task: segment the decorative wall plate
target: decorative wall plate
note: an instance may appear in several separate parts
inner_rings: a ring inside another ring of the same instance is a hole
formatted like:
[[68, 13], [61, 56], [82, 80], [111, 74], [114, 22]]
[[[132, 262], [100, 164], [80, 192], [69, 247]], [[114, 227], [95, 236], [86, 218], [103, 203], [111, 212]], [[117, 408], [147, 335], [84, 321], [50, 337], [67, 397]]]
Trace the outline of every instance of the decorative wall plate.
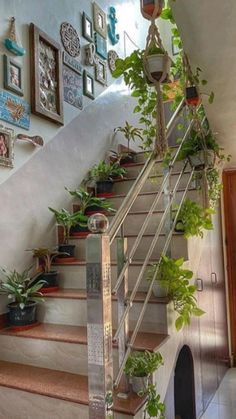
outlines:
[[80, 53], [80, 39], [77, 32], [73, 26], [69, 23], [64, 21], [61, 25], [60, 32], [62, 43], [66, 51], [73, 57], [77, 57]]
[[115, 69], [116, 68], [115, 63], [116, 61], [119, 57], [116, 51], [112, 50], [111, 49], [108, 53], [108, 65], [111, 72], [113, 72]]

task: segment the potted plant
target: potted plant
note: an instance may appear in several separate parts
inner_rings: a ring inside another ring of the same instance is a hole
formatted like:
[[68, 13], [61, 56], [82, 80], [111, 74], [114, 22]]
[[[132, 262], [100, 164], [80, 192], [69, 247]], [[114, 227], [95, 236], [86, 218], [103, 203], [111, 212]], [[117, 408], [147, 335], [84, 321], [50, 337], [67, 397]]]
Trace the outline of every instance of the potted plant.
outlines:
[[63, 226], [63, 234], [64, 240], [63, 244], [58, 246], [58, 249], [60, 253], [59, 258], [66, 258], [67, 262], [75, 260], [75, 246], [68, 243], [71, 230], [72, 227], [79, 225], [83, 227], [87, 227], [87, 219], [88, 217], [84, 215], [80, 212], [76, 212], [71, 214], [68, 210], [64, 209], [64, 208], [59, 211], [49, 207], [49, 210], [54, 213], [55, 216], [58, 223]]
[[190, 135], [188, 139], [184, 142], [182, 146], [178, 156], [178, 160], [185, 160], [186, 158], [189, 160], [190, 164], [196, 171], [201, 170], [205, 168], [213, 168], [217, 157], [220, 160], [224, 159], [224, 155], [222, 155], [221, 149], [217, 143], [213, 134], [210, 132], [205, 135], [205, 134], [195, 130], [192, 130]]
[[42, 293], [54, 292], [54, 291], [58, 290], [58, 273], [56, 270], [52, 270], [52, 264], [54, 260], [57, 256], [63, 253], [46, 247], [39, 247], [41, 248], [26, 249], [32, 252], [37, 261], [36, 265], [37, 271], [41, 272], [40, 279], [44, 281], [44, 284], [41, 290]]
[[[170, 71], [171, 65], [171, 60], [166, 51], [163, 49], [155, 45], [151, 45], [148, 47], [147, 56], [143, 58], [144, 60], [144, 67], [145, 73], [150, 83], [151, 82], [152, 84], [152, 80], [149, 79], [149, 74], [151, 74], [151, 77], [157, 81], [160, 81], [164, 83], [168, 82], [169, 78]], [[162, 80], [164, 72], [167, 76]]]
[[154, 352], [152, 353], [148, 351], [142, 352], [132, 352], [129, 356], [126, 362], [125, 366], [124, 371], [130, 379], [132, 386], [133, 391], [138, 394], [146, 391], [148, 387], [148, 383], [151, 375], [163, 364], [163, 358], [159, 352]]
[[135, 142], [135, 139], [138, 138], [142, 141], [142, 129], [134, 127], [131, 125], [126, 121], [124, 127], [118, 127], [113, 131], [123, 133], [125, 138], [127, 141], [127, 152], [123, 152], [120, 157], [119, 160], [120, 164], [126, 164], [135, 162], [136, 153], [130, 150], [130, 142], [131, 140]]
[[148, 279], [151, 280], [156, 274], [156, 279], [166, 288], [168, 283], [168, 297], [173, 301], [174, 309], [178, 314], [175, 324], [175, 326], [178, 332], [184, 325], [189, 325], [190, 323], [191, 316], [200, 316], [204, 314], [204, 311], [197, 306], [197, 301], [195, 295], [196, 289], [196, 285], [191, 285], [189, 281], [193, 277], [193, 272], [187, 269], [183, 269], [184, 260], [183, 258], [177, 259], [173, 259], [166, 256], [162, 256], [160, 262], [153, 265], [148, 274]]
[[80, 207], [80, 212], [85, 215], [88, 216], [98, 212], [102, 213], [106, 215], [110, 213], [114, 213], [116, 210], [112, 208], [111, 204], [106, 198], [98, 197], [94, 196], [92, 192], [89, 192], [84, 189], [82, 187], [73, 191], [68, 189], [69, 188], [65, 188], [73, 198], [78, 198]]
[[146, 417], [146, 413], [151, 417], [157, 418], [160, 419], [165, 419], [165, 414], [164, 416], [165, 410], [165, 405], [160, 399], [160, 395], [156, 393], [158, 392], [156, 390], [156, 386], [151, 384], [152, 385], [149, 385], [146, 391], [147, 400], [146, 403], [144, 413], [145, 411], [145, 419]]
[[104, 197], [108, 196], [112, 196], [112, 191], [114, 180], [113, 182], [113, 177], [123, 176], [125, 170], [116, 163], [108, 164], [103, 160], [102, 160], [90, 170], [90, 179], [94, 179], [96, 183], [96, 188], [97, 196], [102, 196]]
[[216, 212], [211, 208], [204, 208], [200, 205], [195, 202], [190, 200], [191, 199], [186, 199], [182, 205], [179, 212], [175, 226], [175, 231], [183, 233], [186, 238], [188, 238], [191, 236], [198, 236], [203, 237], [203, 230], [212, 230], [213, 226], [211, 218], [211, 215]]
[[5, 278], [0, 281], [0, 293], [8, 295], [8, 298], [14, 300], [6, 306], [9, 308], [8, 317], [9, 324], [14, 327], [25, 328], [37, 324], [36, 313], [36, 307], [38, 302], [43, 301], [43, 297], [40, 291], [44, 284], [44, 280], [37, 280], [39, 274], [31, 278], [30, 273], [32, 266], [21, 273], [17, 272], [16, 270], [8, 271], [2, 268], [1, 271], [1, 275]]

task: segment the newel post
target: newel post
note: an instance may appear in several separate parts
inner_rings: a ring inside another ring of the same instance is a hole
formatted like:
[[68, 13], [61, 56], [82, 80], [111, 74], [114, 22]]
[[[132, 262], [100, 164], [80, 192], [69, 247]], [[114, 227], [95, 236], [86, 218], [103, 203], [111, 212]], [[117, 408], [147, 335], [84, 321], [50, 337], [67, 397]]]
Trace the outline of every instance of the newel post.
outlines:
[[88, 377], [89, 399], [89, 419], [113, 419], [113, 414], [112, 408], [113, 400], [113, 372], [112, 349], [112, 315], [111, 292], [111, 273], [109, 236], [105, 233], [108, 227], [108, 221], [105, 216], [96, 214], [89, 219], [89, 227], [92, 233], [98, 233], [89, 235], [86, 241], [86, 260], [87, 304], [87, 324], [88, 346]]

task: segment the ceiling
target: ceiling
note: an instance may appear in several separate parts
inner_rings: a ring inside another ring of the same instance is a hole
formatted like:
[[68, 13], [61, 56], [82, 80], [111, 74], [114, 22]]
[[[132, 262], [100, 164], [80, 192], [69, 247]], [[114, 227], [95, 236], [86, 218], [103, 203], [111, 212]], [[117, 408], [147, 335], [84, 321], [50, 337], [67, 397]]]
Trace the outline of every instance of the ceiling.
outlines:
[[184, 48], [190, 59], [192, 67], [198, 66], [202, 69], [203, 78], [207, 80], [208, 84], [201, 89], [207, 92], [215, 91], [215, 99], [213, 104], [209, 105], [207, 101], [207, 96], [203, 97], [208, 118], [213, 131], [218, 133], [218, 141], [232, 156], [230, 166], [236, 166], [236, 0], [177, 0], [173, 3], [173, 12], [183, 40]]

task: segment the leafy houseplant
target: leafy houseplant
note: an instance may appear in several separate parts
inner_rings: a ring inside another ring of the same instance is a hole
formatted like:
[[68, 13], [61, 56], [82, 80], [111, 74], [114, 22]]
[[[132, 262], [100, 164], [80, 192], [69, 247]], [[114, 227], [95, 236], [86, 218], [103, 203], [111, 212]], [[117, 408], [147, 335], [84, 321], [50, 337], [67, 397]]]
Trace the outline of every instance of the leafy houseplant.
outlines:
[[124, 164], [132, 162], [136, 161], [135, 160], [135, 153], [130, 151], [130, 142], [131, 140], [135, 142], [135, 139], [138, 138], [142, 140], [142, 130], [131, 125], [126, 121], [124, 127], [119, 127], [115, 129], [115, 132], [119, 132], [123, 133], [125, 138], [127, 141], [127, 153], [122, 153], [123, 155], [120, 159], [120, 164]]
[[64, 244], [59, 246], [58, 251], [64, 253], [64, 254], [59, 255], [59, 257], [64, 258], [74, 258], [75, 245], [72, 245], [68, 244], [69, 237], [70, 235], [71, 229], [73, 226], [80, 225], [83, 227], [87, 227], [87, 221], [88, 217], [84, 215], [79, 211], [71, 214], [68, 210], [64, 209], [64, 208], [59, 211], [49, 207], [49, 210], [54, 213], [55, 216], [58, 223], [59, 224], [63, 226], [64, 232], [63, 236], [64, 236]]
[[113, 177], [119, 177], [119, 176], [123, 177], [125, 170], [117, 163], [107, 164], [104, 160], [102, 161], [101, 161], [90, 170], [90, 179], [94, 179], [96, 183], [97, 195], [104, 196], [111, 196], [112, 194], [113, 182]]
[[[147, 59], [143, 58], [144, 62], [144, 69], [147, 76], [147, 78], [149, 73], [150, 73], [152, 78], [158, 81], [162, 79], [164, 71], [166, 74], [165, 80], [162, 80], [164, 83], [168, 81], [169, 77], [170, 70], [171, 64], [171, 60], [167, 53], [163, 50], [163, 49], [151, 44], [148, 49], [146, 58]], [[153, 80], [149, 80], [150, 83]]]
[[65, 188], [73, 198], [78, 198], [80, 206], [80, 212], [85, 215], [91, 215], [96, 212], [109, 213], [115, 212], [115, 209], [112, 208], [110, 203], [107, 199], [93, 196], [92, 192], [87, 192], [84, 188], [80, 188], [73, 191], [68, 189], [69, 188]]
[[201, 206], [195, 202], [188, 199], [186, 199], [181, 207], [178, 215], [176, 224], [175, 229], [178, 232], [183, 232], [185, 237], [188, 238], [191, 236], [198, 236], [203, 237], [203, 230], [212, 230], [213, 226], [211, 218], [211, 215], [214, 214], [214, 210], [210, 208], [205, 209]]
[[53, 291], [58, 289], [58, 272], [54, 270], [52, 270], [52, 264], [54, 259], [58, 256], [64, 254], [64, 253], [45, 247], [40, 247], [42, 248], [37, 248], [29, 249], [27, 250], [32, 252], [34, 257], [37, 259], [37, 269], [40, 273], [41, 271], [40, 280], [44, 280], [44, 284], [41, 292], [48, 292]]
[[150, 418], [151, 417], [152, 417], [160, 419], [164, 419], [166, 417], [164, 416], [165, 410], [165, 405], [160, 400], [160, 396], [161, 395], [157, 394], [156, 387], [155, 385], [149, 385], [146, 391], [147, 399], [147, 401], [145, 407], [145, 419], [146, 419], [146, 412]]
[[25, 326], [36, 324], [36, 306], [38, 302], [43, 301], [43, 295], [39, 292], [45, 282], [41, 280], [35, 281], [39, 275], [37, 275], [32, 278], [30, 276], [30, 271], [32, 266], [21, 273], [17, 272], [16, 270], [8, 271], [2, 268], [1, 271], [1, 276], [5, 277], [0, 282], [0, 293], [8, 295], [8, 298], [15, 300], [8, 304], [9, 313], [8, 314], [8, 319], [10, 324], [15, 327], [20, 326], [20, 327]]
[[192, 271], [182, 268], [184, 261], [183, 257], [175, 260], [163, 255], [161, 261], [153, 265], [148, 273], [148, 279], [151, 280], [156, 274], [156, 279], [160, 281], [164, 288], [168, 286], [168, 296], [173, 301], [174, 309], [178, 314], [175, 325], [178, 332], [184, 325], [190, 325], [190, 320], [192, 315], [197, 316], [203, 315], [204, 313], [197, 305], [197, 301], [194, 295], [196, 290], [196, 286], [190, 284], [189, 281], [193, 275]]
[[132, 352], [127, 359], [124, 371], [131, 380], [133, 391], [138, 394], [138, 393], [146, 391], [148, 385], [148, 381], [151, 375], [157, 370], [159, 366], [163, 365], [163, 360], [161, 354], [158, 352], [154, 352], [152, 353], [148, 351], [142, 352]]

